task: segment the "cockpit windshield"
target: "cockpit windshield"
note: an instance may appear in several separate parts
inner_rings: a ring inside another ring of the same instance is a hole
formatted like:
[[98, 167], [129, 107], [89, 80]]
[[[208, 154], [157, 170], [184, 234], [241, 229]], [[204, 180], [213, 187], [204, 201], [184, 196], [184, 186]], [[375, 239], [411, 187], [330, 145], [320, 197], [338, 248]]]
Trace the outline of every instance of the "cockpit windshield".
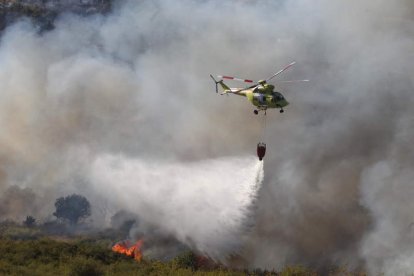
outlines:
[[284, 100], [284, 99], [283, 95], [277, 92], [274, 92], [274, 97], [277, 101]]

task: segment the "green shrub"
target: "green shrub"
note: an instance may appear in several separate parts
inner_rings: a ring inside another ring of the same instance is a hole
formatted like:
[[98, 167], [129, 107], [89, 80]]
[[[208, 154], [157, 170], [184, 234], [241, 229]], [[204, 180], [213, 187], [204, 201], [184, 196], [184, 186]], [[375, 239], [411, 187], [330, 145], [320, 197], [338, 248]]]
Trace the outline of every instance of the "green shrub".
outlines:
[[197, 256], [191, 251], [186, 251], [188, 252], [183, 253], [175, 258], [174, 260], [178, 267], [181, 268], [187, 268], [192, 270], [196, 270], [197, 268]]
[[284, 270], [280, 272], [280, 276], [316, 276], [317, 274], [317, 273], [302, 266], [298, 265], [299, 266], [288, 266], [283, 269]]
[[36, 224], [36, 220], [35, 218], [31, 216], [27, 216], [25, 220], [23, 221], [23, 225], [26, 227], [31, 228], [35, 226]]
[[70, 270], [69, 275], [72, 276], [97, 276], [104, 275], [104, 273], [100, 263], [91, 259], [81, 258], [80, 257], [73, 260], [70, 266]]

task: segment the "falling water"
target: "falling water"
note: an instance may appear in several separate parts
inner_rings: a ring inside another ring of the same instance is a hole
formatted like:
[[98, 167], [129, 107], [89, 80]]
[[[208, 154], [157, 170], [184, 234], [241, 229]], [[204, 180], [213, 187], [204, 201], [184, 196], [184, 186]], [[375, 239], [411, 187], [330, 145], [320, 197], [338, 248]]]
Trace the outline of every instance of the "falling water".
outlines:
[[243, 157], [229, 157], [191, 162], [180, 162], [176, 163], [147, 161], [139, 159], [130, 159], [124, 156], [105, 155], [96, 159], [92, 166], [92, 181], [94, 188], [98, 191], [113, 204], [138, 215], [140, 219], [157, 226], [172, 234], [180, 241], [214, 258], [221, 258], [231, 253], [240, 246], [241, 237], [251, 223], [250, 219], [254, 203], [263, 180], [263, 162], [259, 162], [256, 157], [251, 156]]

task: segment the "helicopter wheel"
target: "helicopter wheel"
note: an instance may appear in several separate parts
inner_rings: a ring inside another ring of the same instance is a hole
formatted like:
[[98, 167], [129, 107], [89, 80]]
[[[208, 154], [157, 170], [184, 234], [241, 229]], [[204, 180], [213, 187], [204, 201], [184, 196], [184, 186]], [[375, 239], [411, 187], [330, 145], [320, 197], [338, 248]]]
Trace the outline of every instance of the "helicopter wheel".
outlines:
[[254, 114], [257, 115], [258, 114], [258, 110], [254, 110]]
[[280, 113], [283, 113], [285, 111], [282, 109], [280, 109]]

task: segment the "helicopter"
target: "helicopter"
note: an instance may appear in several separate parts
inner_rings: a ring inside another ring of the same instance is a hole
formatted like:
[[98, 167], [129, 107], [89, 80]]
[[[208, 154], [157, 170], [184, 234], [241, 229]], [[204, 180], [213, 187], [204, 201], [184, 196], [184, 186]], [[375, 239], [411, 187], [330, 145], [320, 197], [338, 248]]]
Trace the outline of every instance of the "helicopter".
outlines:
[[[253, 113], [257, 115], [260, 111], [264, 111], [265, 115], [268, 108], [279, 108], [280, 113], [284, 112], [283, 108], [290, 104], [280, 92], [274, 91], [275, 86], [267, 83], [269, 81], [294, 65], [297, 62], [292, 62], [285, 67], [266, 79], [257, 81], [247, 79], [243, 79], [229, 76], [216, 76], [221, 79], [217, 81], [210, 73], [210, 76], [215, 83], [216, 87], [216, 93], [218, 93], [218, 83], [222, 87], [223, 91], [220, 95], [233, 94], [246, 97], [253, 105], [257, 107]], [[224, 83], [224, 79], [240, 81], [247, 83], [255, 83], [249, 87], [243, 88], [231, 88]], [[304, 80], [278, 81], [281, 82], [289, 83], [296, 82], [306, 82], [310, 81], [306, 79]]]

